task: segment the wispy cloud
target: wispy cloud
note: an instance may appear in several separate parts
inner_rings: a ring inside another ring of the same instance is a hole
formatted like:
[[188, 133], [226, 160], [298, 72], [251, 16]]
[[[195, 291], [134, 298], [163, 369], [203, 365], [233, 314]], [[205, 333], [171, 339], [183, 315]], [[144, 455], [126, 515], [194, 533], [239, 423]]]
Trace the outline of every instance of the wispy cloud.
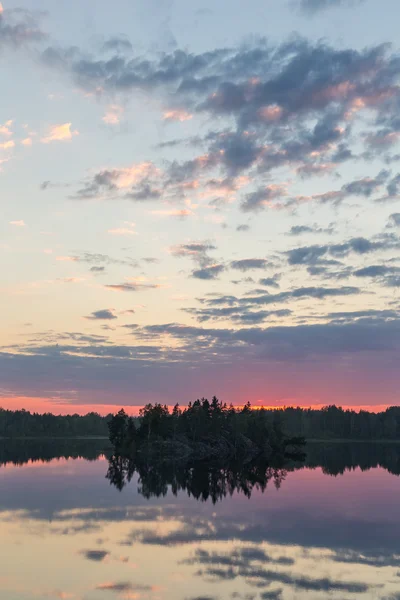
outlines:
[[119, 105], [113, 104], [108, 107], [106, 112], [102, 118], [102, 121], [106, 124], [111, 126], [115, 126], [120, 124], [122, 117], [124, 113], [124, 108]]
[[17, 227], [25, 227], [26, 225], [24, 221], [22, 220], [13, 220], [15, 221], [10, 221], [10, 224]]
[[164, 111], [163, 116], [163, 120], [166, 121], [175, 121], [182, 122], [190, 120], [193, 118], [193, 115], [184, 110], [177, 109], [174, 109], [170, 110]]
[[136, 226], [135, 223], [125, 221], [124, 223], [125, 227], [113, 228], [108, 230], [108, 233], [112, 235], [123, 236], [128, 236], [137, 235], [137, 231], [135, 229]]

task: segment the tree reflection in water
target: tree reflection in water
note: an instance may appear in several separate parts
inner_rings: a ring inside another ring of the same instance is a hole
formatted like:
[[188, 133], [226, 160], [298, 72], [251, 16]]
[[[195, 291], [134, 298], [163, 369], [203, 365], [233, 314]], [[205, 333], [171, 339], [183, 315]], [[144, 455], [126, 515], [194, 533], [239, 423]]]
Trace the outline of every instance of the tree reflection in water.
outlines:
[[258, 460], [243, 464], [237, 463], [224, 464], [201, 462], [190, 462], [146, 460], [138, 455], [134, 457], [125, 457], [114, 453], [108, 459], [109, 463], [106, 477], [118, 490], [122, 490], [137, 473], [139, 493], [146, 498], [165, 496], [170, 492], [177, 495], [181, 490], [201, 501], [210, 500], [215, 503], [236, 492], [250, 498], [254, 490], [264, 492], [271, 482], [278, 489], [289, 473], [306, 467], [312, 469], [321, 468], [326, 475], [337, 476], [354, 469], [368, 470], [380, 466], [393, 475], [400, 475], [400, 444], [368, 443], [309, 443], [304, 461], [280, 459], [274, 463]]
[[233, 463], [221, 465], [214, 463], [199, 462], [183, 464], [179, 462], [146, 461], [139, 458], [125, 457], [114, 453], [109, 459], [108, 471], [106, 476], [110, 483], [120, 490], [130, 481], [136, 472], [138, 476], [138, 492], [146, 498], [166, 496], [169, 490], [175, 495], [182, 491], [186, 491], [188, 495], [202, 501], [210, 500], [215, 503], [227, 496], [236, 492], [241, 493], [250, 498], [254, 489], [264, 492], [270, 482], [278, 489], [286, 477], [288, 469], [294, 469], [295, 465], [276, 464], [272, 465], [262, 461], [254, 461], [250, 463], [241, 465]]

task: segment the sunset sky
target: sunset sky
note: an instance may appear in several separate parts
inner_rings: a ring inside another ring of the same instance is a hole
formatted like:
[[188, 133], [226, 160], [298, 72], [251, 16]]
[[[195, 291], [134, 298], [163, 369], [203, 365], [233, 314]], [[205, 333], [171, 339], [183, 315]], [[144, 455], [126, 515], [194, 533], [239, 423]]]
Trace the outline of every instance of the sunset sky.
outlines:
[[225, 402], [273, 405], [321, 405], [330, 403], [375, 409], [400, 402], [400, 50], [398, 42], [399, 0], [153, 0], [70, 0], [5, 0], [0, 6], [0, 232], [1, 290], [0, 407], [67, 413], [94, 410], [104, 413], [123, 405], [137, 408], [147, 402], [180, 403], [215, 394]]

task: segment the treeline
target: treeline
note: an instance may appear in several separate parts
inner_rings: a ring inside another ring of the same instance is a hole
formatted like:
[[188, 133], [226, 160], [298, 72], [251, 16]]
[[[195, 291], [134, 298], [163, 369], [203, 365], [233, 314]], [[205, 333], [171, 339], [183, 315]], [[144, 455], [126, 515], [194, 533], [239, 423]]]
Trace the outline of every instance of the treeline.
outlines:
[[123, 409], [109, 421], [110, 441], [118, 453], [143, 452], [156, 458], [160, 457], [164, 460], [169, 457], [190, 460], [224, 460], [234, 458], [251, 459], [259, 455], [267, 457], [299, 452], [299, 448], [306, 442], [297, 436], [287, 437], [282, 427], [282, 416], [280, 411], [253, 411], [249, 403], [242, 408], [236, 408], [223, 403], [214, 396], [210, 402], [205, 398], [195, 401], [182, 410], [177, 403], [171, 413], [166, 405], [156, 404], [149, 404], [140, 410], [140, 419], [136, 422], [132, 417], [128, 417]]
[[345, 410], [332, 404], [319, 410], [288, 407], [281, 411], [284, 427], [288, 434], [303, 436], [308, 439], [337, 439], [360, 440], [400, 440], [400, 406], [393, 406], [381, 413], [373, 413], [363, 410], [359, 412], [352, 410]]
[[[291, 407], [280, 410], [254, 410], [254, 415], [247, 423], [254, 423], [255, 435], [259, 435], [257, 416], [264, 422], [268, 421], [270, 425], [277, 419], [280, 428], [289, 436], [302, 436], [308, 439], [388, 440], [400, 440], [400, 407], [392, 407], [380, 413], [372, 413], [365, 411], [344, 410], [336, 406], [328, 406], [320, 410], [296, 408]], [[112, 417], [111, 414], [104, 417], [92, 412], [84, 416], [75, 415], [57, 416], [49, 413], [43, 414], [31, 413], [25, 410], [12, 411], [0, 409], [0, 437], [69, 437], [92, 436], [108, 437], [108, 423]], [[198, 410], [202, 400], [198, 400], [189, 406], [191, 411], [185, 415], [178, 428], [176, 418], [169, 421], [169, 425], [175, 423], [173, 430], [176, 434], [181, 426], [196, 438], [201, 432], [213, 408], [207, 408], [207, 402], [203, 411]], [[170, 412], [166, 406], [157, 405], [154, 413], [149, 412], [150, 404], [142, 410], [142, 417], [133, 419], [136, 429], [142, 428], [142, 432], [152, 433], [151, 428], [155, 434], [167, 412], [176, 417], [181, 411], [178, 405]], [[222, 414], [228, 416], [233, 414], [233, 407], [222, 404]], [[219, 428], [218, 418], [211, 424], [214, 432]], [[245, 408], [251, 410], [251, 406], [247, 404]], [[158, 418], [157, 414], [161, 415], [161, 422]], [[239, 424], [236, 419], [235, 427]], [[144, 417], [143, 428], [141, 425]]]
[[103, 417], [96, 413], [92, 412], [82, 416], [76, 414], [65, 416], [60, 416], [49, 413], [42, 414], [32, 413], [23, 409], [15, 411], [0, 409], [0, 437], [76, 437], [95, 436], [108, 437], [108, 428], [107, 424], [112, 415]]
[[15, 466], [21, 466], [29, 462], [49, 463], [54, 460], [65, 459], [77, 459], [81, 458], [90, 461], [95, 461], [111, 450], [108, 440], [92, 439], [56, 439], [58, 440], [42, 438], [40, 439], [6, 439], [0, 440], [0, 466], [11, 464]]

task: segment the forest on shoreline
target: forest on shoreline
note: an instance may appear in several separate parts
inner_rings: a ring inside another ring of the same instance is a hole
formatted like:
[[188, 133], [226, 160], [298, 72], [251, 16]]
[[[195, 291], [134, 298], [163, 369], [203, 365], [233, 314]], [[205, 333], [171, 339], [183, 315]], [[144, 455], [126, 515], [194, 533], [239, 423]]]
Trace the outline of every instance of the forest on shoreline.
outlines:
[[[380, 413], [373, 413], [365, 411], [344, 410], [340, 407], [333, 405], [318, 409], [304, 409], [297, 407], [289, 407], [281, 409], [255, 409], [259, 415], [266, 413], [272, 418], [278, 413], [283, 429], [288, 436], [302, 436], [309, 440], [315, 439], [322, 440], [400, 440], [400, 406], [391, 407]], [[0, 437], [52, 437], [61, 438], [98, 437], [109, 438], [108, 424], [113, 415], [102, 416], [94, 412], [89, 413], [83, 416], [76, 415], [60, 416], [48, 413], [44, 414], [32, 413], [25, 410], [6, 410], [0, 408]], [[138, 427], [141, 419], [135, 416], [134, 421]]]

